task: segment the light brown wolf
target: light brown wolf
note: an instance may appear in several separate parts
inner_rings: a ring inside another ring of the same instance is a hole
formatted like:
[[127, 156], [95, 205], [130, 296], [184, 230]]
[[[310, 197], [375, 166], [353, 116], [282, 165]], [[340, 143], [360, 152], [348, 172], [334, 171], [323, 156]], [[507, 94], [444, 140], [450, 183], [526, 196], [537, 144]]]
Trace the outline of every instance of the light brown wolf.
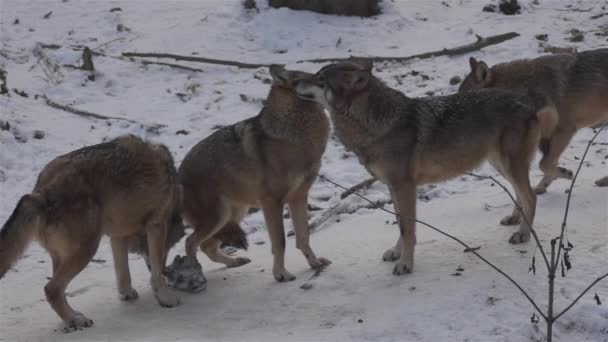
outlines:
[[[395, 246], [384, 253], [383, 259], [387, 261], [399, 260], [392, 274], [399, 275], [412, 272], [414, 264], [416, 201], [416, 187], [422, 184], [446, 180], [475, 168], [487, 159], [512, 185], [525, 216], [531, 225], [535, 212], [536, 199], [529, 182], [529, 166], [540, 138], [550, 136], [558, 118], [550, 111], [537, 111], [537, 105], [528, 97], [511, 92], [496, 90], [479, 91], [440, 97], [410, 98], [386, 85], [372, 74], [372, 64], [348, 62], [328, 65], [311, 77], [298, 82], [296, 90], [301, 97], [323, 104], [330, 113], [337, 137], [356, 154], [368, 171], [388, 185], [395, 208], [399, 216], [400, 237]], [[511, 244], [529, 241], [530, 229], [524, 219], [518, 231], [510, 239]], [[522, 214], [515, 208], [511, 215], [502, 220], [503, 225], [519, 222]]]
[[198, 247], [212, 260], [233, 268], [248, 263], [249, 259], [242, 257], [229, 257], [219, 249], [220, 242], [216, 237], [225, 227], [238, 225], [251, 207], [262, 207], [274, 258], [273, 275], [277, 281], [290, 281], [295, 279], [294, 275], [287, 271], [284, 265], [285, 239], [282, 211], [284, 204], [288, 204], [296, 235], [296, 247], [301, 250], [311, 267], [316, 269], [325, 268], [331, 261], [316, 256], [309, 244], [309, 231], [307, 211], [308, 192], [318, 174], [329, 133], [329, 121], [318, 104], [298, 98], [293, 88], [297, 80], [311, 76], [307, 73], [287, 70], [279, 66], [271, 66], [270, 71], [273, 82], [264, 106], [258, 115], [219, 130], [198, 143], [189, 151], [179, 168], [178, 173], [184, 192], [183, 216], [194, 227], [194, 233], [186, 240], [186, 255], [195, 259]]
[[559, 121], [555, 132], [540, 144], [545, 153], [539, 164], [544, 176], [535, 189], [536, 193], [544, 193], [549, 185], [557, 178], [571, 179], [573, 175], [572, 171], [558, 166], [558, 159], [578, 129], [593, 126], [608, 120], [608, 49], [594, 50], [571, 54], [548, 55], [533, 59], [518, 60], [506, 63], [497, 64], [490, 68], [485, 62], [470, 58], [471, 71], [461, 85], [459, 92], [483, 88], [498, 88], [516, 91], [540, 98], [548, 104], [550, 109], [558, 113]]
[[19, 200], [16, 208], [3, 227], [0, 233], [0, 277], [4, 276], [11, 266], [27, 247], [30, 240], [35, 239], [49, 252], [52, 260], [53, 276], [44, 288], [47, 299], [53, 309], [67, 325], [66, 330], [91, 326], [94, 322], [81, 313], [72, 309], [66, 299], [65, 290], [72, 279], [84, 269], [96, 252], [102, 235], [107, 234], [110, 238], [120, 300], [135, 300], [139, 294], [132, 288], [127, 255], [133, 237], [142, 232], [147, 234], [146, 256], [151, 270], [150, 283], [155, 296], [161, 306], [170, 307], [179, 305], [179, 298], [168, 289], [162, 274], [167, 251], [165, 244], [170, 223], [178, 236], [172, 240], [181, 238], [183, 227], [178, 213], [181, 194], [173, 159], [165, 146], [148, 143], [134, 136], [123, 136], [111, 141], [82, 148], [56, 158], [41, 171], [33, 191]]

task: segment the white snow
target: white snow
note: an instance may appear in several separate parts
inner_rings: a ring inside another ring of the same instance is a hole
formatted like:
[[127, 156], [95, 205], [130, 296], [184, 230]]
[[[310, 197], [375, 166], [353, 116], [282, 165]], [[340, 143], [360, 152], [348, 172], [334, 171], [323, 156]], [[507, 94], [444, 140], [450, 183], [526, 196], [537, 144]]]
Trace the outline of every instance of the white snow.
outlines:
[[[7, 219], [20, 196], [30, 191], [41, 168], [57, 155], [126, 133], [134, 133], [168, 145], [178, 164], [191, 146], [212, 132], [215, 125], [226, 125], [258, 113], [269, 86], [261, 81], [269, 76], [265, 69], [250, 70], [196, 63], [174, 62], [204, 70], [193, 72], [111, 58], [127, 51], [164, 52], [258, 63], [284, 63], [293, 69], [315, 71], [320, 64], [296, 63], [303, 59], [355, 55], [404, 56], [473, 42], [476, 34], [484, 36], [516, 31], [522, 36], [468, 55], [377, 65], [377, 76], [410, 96], [422, 96], [429, 91], [444, 95], [456, 91], [449, 78], [467, 73], [469, 55], [493, 63], [543, 54], [534, 35], [548, 32], [551, 46], [575, 46], [582, 50], [607, 47], [608, 16], [591, 21], [590, 16], [608, 11], [607, 0], [541, 0], [539, 5], [523, 0], [523, 14], [511, 16], [480, 11], [490, 0], [382, 1], [383, 15], [369, 19], [339, 17], [267, 7], [265, 0], [257, 0], [260, 12], [243, 10], [240, 1], [205, 0], [195, 1], [29, 1], [5, 0], [0, 2], [0, 63], [8, 72], [8, 86], [28, 92], [29, 98], [0, 96], [0, 121], [9, 121], [12, 131], [0, 131], [0, 223]], [[298, 277], [293, 283], [276, 283], [272, 277], [270, 245], [259, 213], [246, 218], [244, 226], [250, 233], [251, 250], [242, 253], [254, 261], [238, 269], [227, 269], [199, 254], [209, 284], [206, 292], [182, 295], [183, 305], [168, 310], [157, 305], [149, 289], [147, 268], [138, 256], [132, 255], [131, 271], [140, 299], [135, 303], [123, 303], [117, 299], [110, 247], [104, 238], [95, 258], [107, 261], [91, 264], [69, 285], [70, 304], [94, 320], [95, 326], [68, 335], [56, 331], [63, 323], [45, 301], [43, 288], [50, 273], [50, 258], [36, 242], [0, 283], [0, 341], [104, 340], [131, 341], [251, 340], [344, 341], [542, 341], [545, 324], [530, 324], [533, 307], [505, 279], [454, 242], [418, 224], [415, 273], [400, 277], [391, 276], [392, 264], [380, 261], [384, 250], [393, 245], [398, 234], [393, 217], [381, 211], [363, 209], [352, 215], [343, 215], [312, 235], [312, 245], [317, 254], [334, 262], [317, 278], [289, 238], [286, 267]], [[480, 248], [479, 252], [518, 280], [544, 309], [547, 303], [547, 276], [536, 250], [536, 276], [528, 272], [535, 249], [532, 243], [512, 247], [507, 241], [513, 229], [500, 226], [497, 221], [511, 211], [509, 197], [488, 181], [465, 176], [440, 184], [429, 193], [430, 201], [418, 201], [418, 217]], [[568, 226], [568, 238], [575, 246], [572, 256], [573, 269], [557, 280], [557, 311], [562, 309], [599, 275], [608, 272], [608, 191], [593, 184], [594, 180], [608, 174], [608, 132], [603, 132], [592, 146], [575, 188]], [[584, 296], [578, 304], [555, 324], [557, 341], [608, 341], [608, 281], [604, 281]], [[86, 45], [108, 55], [95, 57], [96, 81], [88, 81], [86, 73], [62, 67], [63, 81], [57, 85], [50, 85], [32, 53], [36, 43], [59, 44], [62, 48], [44, 50], [57, 64], [79, 64], [80, 53], [72, 47]], [[535, 225], [545, 245], [558, 234], [569, 182], [558, 179], [539, 200]], [[325, 154], [321, 174], [349, 187], [369, 177], [353, 155], [332, 138]], [[82, 118], [47, 106], [42, 98], [33, 98], [43, 94], [55, 101], [88, 111], [166, 126], [158, 135], [135, 124]], [[325, 209], [339, 202], [340, 189], [319, 180], [310, 192], [310, 203]], [[576, 136], [560, 160], [565, 167], [575, 169], [593, 130], [583, 129]], [[374, 200], [387, 199], [387, 189], [377, 183], [364, 194]], [[585, 32], [585, 41], [576, 44], [566, 40], [573, 27]], [[542, 176], [535, 162], [531, 172], [534, 184]], [[363, 203], [354, 195], [345, 201], [352, 206]], [[44, 139], [32, 138], [34, 130], [44, 130]], [[414, 70], [429, 76], [429, 80], [409, 74]], [[495, 175], [486, 165], [476, 172]], [[189, 94], [185, 103], [175, 93]], [[184, 253], [181, 243], [171, 253]], [[595, 292], [604, 304], [595, 305]], [[177, 130], [187, 130], [189, 135], [176, 135]], [[130, 30], [117, 32], [119, 23]], [[241, 93], [253, 101], [242, 102]], [[460, 266], [461, 276], [452, 276]]]

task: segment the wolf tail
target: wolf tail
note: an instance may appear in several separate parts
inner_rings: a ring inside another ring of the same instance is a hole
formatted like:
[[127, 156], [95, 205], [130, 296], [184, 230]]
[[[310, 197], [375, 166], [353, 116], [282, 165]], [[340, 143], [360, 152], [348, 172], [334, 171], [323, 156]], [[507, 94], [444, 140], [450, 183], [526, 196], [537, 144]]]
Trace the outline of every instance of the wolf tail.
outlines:
[[220, 240], [223, 245], [227, 245], [231, 246], [235, 248], [246, 250], [248, 249], [248, 244], [247, 235], [238, 224], [233, 222], [228, 222], [214, 237]]
[[34, 195], [24, 195], [19, 201], [13, 212], [0, 231], [0, 280], [14, 263], [20, 257], [36, 234], [40, 223], [43, 218], [42, 203], [40, 199]]

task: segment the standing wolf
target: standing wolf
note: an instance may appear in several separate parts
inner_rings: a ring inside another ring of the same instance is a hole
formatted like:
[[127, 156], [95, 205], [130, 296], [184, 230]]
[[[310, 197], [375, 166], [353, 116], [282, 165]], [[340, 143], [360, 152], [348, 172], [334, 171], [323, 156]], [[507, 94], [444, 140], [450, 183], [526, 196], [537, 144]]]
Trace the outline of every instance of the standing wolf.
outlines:
[[545, 152], [539, 166], [545, 175], [535, 189], [536, 193], [544, 193], [549, 185], [557, 178], [571, 179], [573, 175], [572, 171], [558, 166], [558, 159], [578, 129], [595, 125], [608, 120], [608, 48], [577, 53], [543, 56], [535, 59], [517, 60], [513, 62], [498, 64], [490, 68], [485, 62], [470, 58], [471, 71], [461, 85], [459, 92], [483, 88], [496, 88], [507, 89], [530, 94], [539, 98], [549, 104], [549, 108], [558, 113], [559, 122], [555, 131], [548, 139], [542, 142], [541, 147]]
[[[409, 98], [400, 92], [388, 87], [371, 74], [371, 65], [347, 62], [328, 65], [311, 77], [298, 82], [296, 90], [301, 97], [322, 103], [330, 113], [338, 138], [355, 153], [367, 170], [388, 185], [395, 208], [399, 215], [400, 237], [396, 245], [383, 254], [385, 262], [399, 259], [392, 274], [399, 275], [412, 272], [414, 263], [416, 200], [416, 187], [421, 184], [446, 180], [470, 170], [487, 160], [511, 183], [516, 192], [517, 200], [530, 224], [534, 219], [536, 198], [529, 183], [529, 166], [540, 137], [549, 137], [558, 119], [549, 111], [537, 112], [535, 104], [525, 96], [498, 90], [473, 92], [441, 97]], [[529, 241], [530, 228], [524, 220], [509, 241], [514, 244]], [[512, 215], [506, 217], [501, 223], [519, 222], [521, 213], [515, 208]]]
[[189, 151], [178, 170], [179, 178], [184, 190], [184, 218], [194, 227], [194, 233], [186, 240], [186, 255], [195, 259], [199, 246], [211, 260], [235, 267], [248, 263], [249, 259], [241, 257], [231, 258], [219, 250], [220, 242], [216, 235], [228, 227], [238, 225], [250, 207], [262, 207], [274, 258], [273, 275], [277, 281], [290, 281], [296, 278], [284, 267], [285, 238], [282, 213], [285, 202], [289, 206], [296, 236], [296, 247], [301, 250], [311, 267], [317, 269], [327, 266], [331, 261], [316, 256], [309, 244], [309, 230], [307, 212], [308, 192], [318, 173], [328, 137], [329, 121], [318, 104], [298, 98], [293, 88], [297, 80], [311, 76], [307, 73], [287, 70], [279, 66], [271, 66], [270, 71], [273, 83], [263, 109], [258, 115], [219, 130], [200, 142]]
[[169, 290], [162, 275], [166, 253], [165, 243], [170, 223], [176, 226], [177, 236], [184, 229], [177, 213], [181, 194], [173, 159], [165, 146], [150, 144], [134, 136], [124, 136], [108, 142], [79, 149], [54, 159], [42, 170], [32, 193], [22, 197], [0, 233], [0, 277], [4, 276], [10, 267], [27, 247], [29, 241], [36, 238], [51, 256], [53, 276], [44, 288], [48, 302], [69, 328], [89, 327], [94, 323], [81, 313], [72, 309], [66, 300], [65, 291], [70, 281], [84, 269], [96, 252], [102, 235], [107, 234], [110, 238], [119, 293], [121, 300], [134, 300], [139, 296], [131, 284], [127, 254], [133, 237], [145, 231], [147, 237], [147, 258], [151, 272], [150, 283], [155, 296], [161, 306], [170, 307], [179, 305], [179, 298]]

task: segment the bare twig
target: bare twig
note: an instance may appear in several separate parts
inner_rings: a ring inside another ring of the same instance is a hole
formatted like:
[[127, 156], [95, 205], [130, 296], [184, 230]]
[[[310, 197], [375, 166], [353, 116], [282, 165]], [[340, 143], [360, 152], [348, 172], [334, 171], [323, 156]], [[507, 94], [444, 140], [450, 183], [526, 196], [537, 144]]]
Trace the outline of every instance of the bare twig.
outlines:
[[[393, 215], [398, 218], [410, 220], [423, 225], [457, 242], [463, 246], [469, 251], [477, 256], [477, 257], [503, 276], [519, 289], [519, 290], [528, 300], [542, 317], [546, 320], [546, 316], [536, 303], [522, 287], [513, 279], [503, 271], [478, 253], [475, 248], [471, 247], [459, 239], [430, 224], [415, 218], [407, 217], [402, 216], [390, 210], [388, 210], [383, 207], [375, 206], [378, 209]], [[336, 186], [345, 190], [349, 189], [336, 183], [324, 176], [320, 175], [320, 178]], [[354, 192], [354, 194], [371, 204], [375, 205], [375, 203], [357, 192]]]
[[575, 298], [571, 304], [567, 306], [567, 307], [554, 317], [554, 321], [556, 320], [572, 308], [591, 288], [604, 279], [608, 277], [608, 273], [607, 273], [603, 275], [594, 280], [580, 295]]
[[356, 191], [370, 187], [371, 185], [377, 181], [377, 177], [373, 177], [368, 179], [367, 179], [351, 187], [347, 190], [342, 193], [340, 197], [340, 199], [345, 199]]
[[550, 266], [549, 260], [543, 248], [539, 238], [529, 219], [525, 214], [509, 190], [500, 182], [492, 176], [487, 176], [479, 175], [472, 173], [467, 173], [467, 174], [478, 178], [485, 179], [489, 179], [500, 187], [505, 191], [517, 209], [521, 214], [525, 222], [528, 226], [542, 255], [546, 266], [548, 270]]
[[[565, 211], [564, 212], [564, 217], [562, 222], [560, 235], [558, 247], [562, 247], [563, 238], [567, 223], [567, 221], [571, 199], [575, 182], [583, 165], [583, 163], [590, 148], [597, 137], [608, 124], [607, 120], [597, 131], [589, 141], [585, 150], [583, 156], [582, 156], [575, 174], [572, 180], [568, 193]], [[558, 248], [557, 255], [555, 262], [552, 266], [550, 270], [555, 271], [559, 263], [561, 251], [562, 248]]]
[[519, 36], [520, 34], [513, 32], [487, 37], [476, 36], [477, 38], [476, 42], [469, 44], [448, 49], [446, 48], [440, 50], [402, 57], [385, 57], [375, 56], [369, 57], [355, 56], [351, 56], [347, 58], [324, 58], [298, 61], [298, 63], [306, 62], [317, 63], [348, 61], [357, 60], [362, 61], [383, 62], [387, 61], [402, 62], [408, 61], [414, 59], [425, 59], [442, 56], [451, 56], [460, 55], [479, 50], [485, 47], [501, 43]]
[[110, 116], [103, 115], [82, 110], [78, 109], [68, 105], [58, 103], [52, 100], [45, 96], [42, 97], [45, 99], [47, 105], [51, 107], [85, 117], [106, 120], [117, 120], [129, 122], [134, 124], [143, 125], [149, 129], [158, 130], [162, 128], [166, 127], [166, 125], [160, 124], [147, 124], [143, 123], [133, 120], [125, 118]]
[[199, 57], [187, 56], [165, 53], [148, 53], [128, 52], [124, 52], [121, 56], [128, 57], [133, 57], [156, 58], [164, 58], [185, 61], [206, 63], [211, 64], [232, 66], [240, 68], [253, 69], [264, 67], [269, 67], [271, 64], [265, 64], [245, 63], [236, 61], [224, 60], [203, 57]]

